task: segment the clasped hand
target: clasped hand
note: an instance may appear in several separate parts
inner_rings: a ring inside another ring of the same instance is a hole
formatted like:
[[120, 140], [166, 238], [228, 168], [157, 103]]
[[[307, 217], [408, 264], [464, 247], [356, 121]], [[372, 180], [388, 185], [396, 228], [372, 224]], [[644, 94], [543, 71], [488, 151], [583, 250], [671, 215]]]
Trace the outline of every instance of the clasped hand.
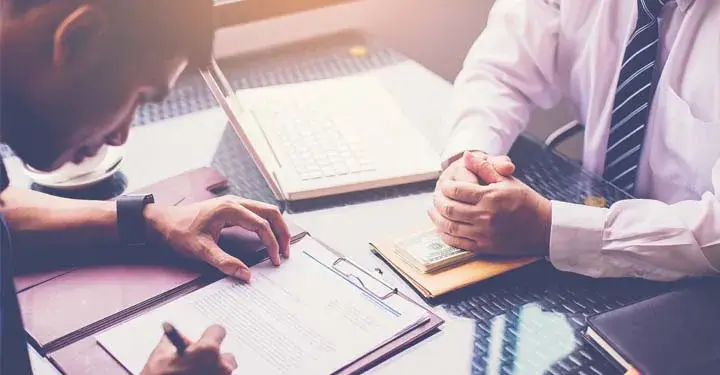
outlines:
[[433, 207], [427, 212], [444, 241], [450, 245], [470, 251], [487, 254], [516, 256], [527, 255], [547, 255], [549, 245], [551, 212], [551, 205], [549, 201], [520, 181], [513, 177], [514, 167], [510, 159], [505, 156], [490, 156], [477, 152], [468, 152], [444, 170], [435, 188]]

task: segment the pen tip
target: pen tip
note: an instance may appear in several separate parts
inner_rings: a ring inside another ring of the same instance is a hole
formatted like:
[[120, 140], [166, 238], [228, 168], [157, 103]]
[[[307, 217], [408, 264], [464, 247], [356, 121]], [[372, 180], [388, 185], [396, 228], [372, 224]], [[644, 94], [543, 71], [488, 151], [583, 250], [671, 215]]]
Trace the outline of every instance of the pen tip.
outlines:
[[167, 333], [169, 333], [173, 331], [173, 327], [170, 323], [166, 322], [163, 322], [162, 325], [163, 330]]

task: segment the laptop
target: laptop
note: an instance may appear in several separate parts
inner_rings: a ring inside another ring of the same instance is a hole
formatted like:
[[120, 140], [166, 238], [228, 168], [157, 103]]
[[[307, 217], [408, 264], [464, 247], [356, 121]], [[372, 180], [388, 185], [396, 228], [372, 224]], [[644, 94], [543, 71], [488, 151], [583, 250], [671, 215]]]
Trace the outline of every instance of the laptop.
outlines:
[[348, 76], [233, 91], [215, 62], [211, 69], [201, 72], [212, 92], [230, 119], [231, 124], [278, 200], [294, 201], [437, 179], [440, 173], [440, 157], [424, 136], [405, 115], [390, 93], [372, 73], [360, 73]]

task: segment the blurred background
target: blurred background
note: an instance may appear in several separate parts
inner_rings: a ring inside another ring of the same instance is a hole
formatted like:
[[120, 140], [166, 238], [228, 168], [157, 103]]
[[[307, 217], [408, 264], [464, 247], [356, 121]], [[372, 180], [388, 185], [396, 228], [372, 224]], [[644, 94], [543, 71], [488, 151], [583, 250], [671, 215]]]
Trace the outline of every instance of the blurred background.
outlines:
[[[413, 59], [447, 80], [452, 82], [461, 68], [462, 63], [469, 48], [485, 26], [494, 0], [359, 0], [354, 2], [222, 30], [218, 35], [216, 43], [216, 54], [220, 57], [263, 49], [276, 44], [284, 44], [349, 29], [358, 30]], [[568, 122], [571, 118], [565, 106], [561, 105], [549, 111], [537, 111], [527, 129], [542, 139], [559, 126]], [[582, 146], [580, 136], [560, 146], [560, 151], [574, 158], [580, 158]]]

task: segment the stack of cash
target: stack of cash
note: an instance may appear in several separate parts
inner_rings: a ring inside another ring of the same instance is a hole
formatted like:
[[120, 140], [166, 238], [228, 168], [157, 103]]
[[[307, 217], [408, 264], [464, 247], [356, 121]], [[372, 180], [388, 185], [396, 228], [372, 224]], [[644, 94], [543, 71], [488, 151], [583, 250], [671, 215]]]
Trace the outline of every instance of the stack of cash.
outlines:
[[429, 230], [398, 241], [395, 244], [396, 251], [401, 258], [419, 271], [425, 273], [431, 273], [466, 261], [472, 258], [474, 253], [462, 250], [446, 244], [437, 233], [435, 230]]

